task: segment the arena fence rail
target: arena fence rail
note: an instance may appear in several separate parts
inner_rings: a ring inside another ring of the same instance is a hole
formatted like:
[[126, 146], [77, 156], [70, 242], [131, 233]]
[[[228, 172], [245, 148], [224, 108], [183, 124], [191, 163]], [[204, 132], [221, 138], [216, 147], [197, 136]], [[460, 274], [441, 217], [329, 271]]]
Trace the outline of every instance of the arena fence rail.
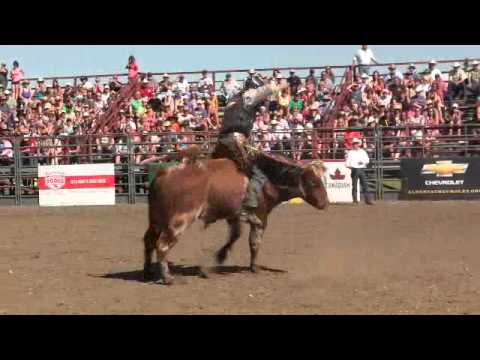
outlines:
[[[206, 156], [213, 151], [217, 139], [217, 133], [212, 131], [178, 132], [157, 133], [40, 137], [32, 139], [23, 137], [8, 137], [12, 145], [12, 156], [0, 158], [0, 204], [9, 205], [38, 204], [38, 165], [114, 163], [117, 201], [133, 204], [139, 201], [144, 201], [148, 193], [148, 166], [153, 163], [166, 163], [176, 160], [176, 154], [191, 145], [197, 145]], [[443, 157], [467, 157], [480, 155], [480, 125], [466, 123], [461, 126], [453, 127], [447, 125], [431, 126], [412, 125], [408, 126], [336, 129], [328, 128], [267, 132], [255, 132], [251, 139], [251, 145], [268, 152], [282, 155], [298, 161], [316, 159], [333, 160], [344, 159], [352, 138], [351, 133], [360, 134], [365, 148], [371, 160], [371, 165], [367, 170], [370, 190], [375, 193], [377, 200], [388, 199], [397, 199], [400, 191], [400, 159], [405, 158], [424, 158], [433, 159]]]

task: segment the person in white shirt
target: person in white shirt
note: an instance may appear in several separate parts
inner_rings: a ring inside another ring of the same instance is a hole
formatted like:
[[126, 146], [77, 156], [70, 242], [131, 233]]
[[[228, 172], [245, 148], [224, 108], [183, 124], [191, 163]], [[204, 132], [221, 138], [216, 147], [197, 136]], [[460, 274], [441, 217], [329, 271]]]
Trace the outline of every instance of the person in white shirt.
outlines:
[[353, 149], [347, 152], [346, 157], [346, 167], [351, 168], [352, 186], [352, 195], [354, 203], [358, 203], [357, 194], [357, 183], [360, 179], [360, 184], [364, 195], [365, 201], [368, 205], [373, 205], [368, 189], [368, 186], [366, 178], [365, 169], [370, 161], [367, 152], [361, 148], [362, 141], [358, 138], [354, 138], [352, 142]]
[[230, 73], [229, 72], [226, 76], [221, 88], [222, 95], [225, 97], [227, 103], [230, 99], [241, 91], [241, 87], [240, 86], [237, 82], [235, 78], [234, 79]]
[[189, 84], [184, 75], [182, 74], [181, 73], [178, 77], [178, 80], [175, 85], [175, 90], [181, 94], [184, 95], [189, 91]]
[[430, 72], [431, 77], [433, 80], [438, 73], [442, 79], [442, 73], [439, 69], [435, 68], [437, 63], [436, 61], [432, 59], [429, 63], [429, 67], [428, 69]]
[[385, 76], [384, 80], [387, 85], [391, 82], [392, 83], [393, 83], [395, 78], [400, 78], [398, 79], [403, 80], [403, 74], [398, 70], [394, 64], [391, 64], [388, 69], [389, 69], [389, 73]]
[[354, 65], [358, 66], [358, 74], [362, 74], [365, 73], [369, 76], [370, 66], [373, 63], [378, 64], [378, 62], [375, 57], [371, 49], [368, 48], [368, 45], [361, 45], [361, 47], [357, 52], [353, 60], [354, 61]]
[[201, 79], [198, 82], [198, 88], [199, 92], [208, 93], [212, 88], [213, 90], [213, 82], [212, 78], [209, 77], [208, 74], [207, 70], [203, 70]]

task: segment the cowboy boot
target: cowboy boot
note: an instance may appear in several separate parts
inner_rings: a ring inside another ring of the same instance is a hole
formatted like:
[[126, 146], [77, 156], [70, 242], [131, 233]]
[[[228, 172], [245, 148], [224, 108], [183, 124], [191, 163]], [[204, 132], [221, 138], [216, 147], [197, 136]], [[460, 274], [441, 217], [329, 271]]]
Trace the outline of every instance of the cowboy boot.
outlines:
[[372, 200], [370, 195], [366, 195], [365, 197], [365, 201], [367, 205], [374, 205], [374, 202]]

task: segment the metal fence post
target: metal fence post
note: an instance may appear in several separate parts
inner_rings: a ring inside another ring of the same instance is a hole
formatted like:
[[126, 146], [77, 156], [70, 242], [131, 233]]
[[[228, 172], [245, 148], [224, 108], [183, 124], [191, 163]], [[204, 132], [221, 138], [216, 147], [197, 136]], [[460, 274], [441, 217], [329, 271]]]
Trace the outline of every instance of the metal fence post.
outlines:
[[468, 141], [468, 132], [469, 124], [465, 123], [464, 126], [464, 139], [465, 155], [463, 156], [468, 157], [469, 142]]
[[376, 152], [375, 150], [376, 162], [376, 169], [375, 173], [376, 179], [375, 178], [376, 184], [376, 194], [377, 200], [383, 200], [383, 150], [382, 152], [383, 146], [383, 129], [377, 126], [374, 131], [376, 141], [375, 142]]
[[15, 205], [22, 205], [22, 187], [21, 164], [21, 159], [20, 142], [20, 138], [14, 137], [13, 145], [14, 149], [14, 165], [15, 199]]
[[128, 183], [128, 203], [130, 204], [134, 204], [135, 202], [135, 180], [134, 157], [134, 151], [133, 145], [131, 140], [131, 136], [128, 135], [127, 138], [128, 160], [127, 164], [128, 170], [128, 177], [127, 175]]

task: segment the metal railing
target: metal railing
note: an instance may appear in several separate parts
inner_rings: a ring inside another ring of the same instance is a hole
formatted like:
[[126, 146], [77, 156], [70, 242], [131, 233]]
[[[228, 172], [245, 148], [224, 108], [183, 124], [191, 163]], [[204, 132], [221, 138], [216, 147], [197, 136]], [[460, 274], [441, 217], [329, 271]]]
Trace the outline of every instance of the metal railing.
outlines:
[[[89, 74], [62, 76], [55, 76], [43, 77], [44, 80], [49, 81], [57, 80], [60, 83], [71, 82], [75, 87], [78, 83], [80, 78], [85, 77], [89, 79], [98, 78], [104, 81], [117, 75], [125, 84], [127, 81], [128, 73], [117, 72], [119, 73], [95, 74]], [[206, 69], [216, 85], [216, 89], [223, 81], [219, 77], [228, 73], [241, 75], [240, 82], [247, 75], [248, 69], [224, 69], [222, 70]], [[156, 77], [161, 77], [164, 73], [168, 73], [172, 77], [184, 74], [187, 80], [192, 83], [197, 83], [203, 71], [193, 71], [171, 72], [166, 71], [158, 72], [149, 72], [144, 71], [139, 74], [144, 77], [148, 72]], [[264, 68], [257, 68], [256, 71], [261, 72], [271, 72], [275, 69], [284, 72], [294, 69], [300, 75], [306, 76], [308, 69], [325, 70], [327, 66], [321, 66], [315, 65], [315, 66]], [[409, 64], [420, 65], [427, 65], [430, 59], [424, 60], [408, 62], [401, 62], [387, 63], [371, 65], [370, 68], [381, 69], [385, 69], [391, 64], [398, 66], [408, 66]], [[474, 60], [480, 60], [480, 58], [462, 59], [442, 59], [436, 60], [439, 66], [443, 66], [457, 62], [464, 64], [467, 60], [470, 62]], [[342, 72], [353, 66], [352, 65], [336, 65], [328, 66], [333, 70], [339, 70]], [[36, 82], [37, 78], [30, 77], [26, 79], [32, 82]]]

